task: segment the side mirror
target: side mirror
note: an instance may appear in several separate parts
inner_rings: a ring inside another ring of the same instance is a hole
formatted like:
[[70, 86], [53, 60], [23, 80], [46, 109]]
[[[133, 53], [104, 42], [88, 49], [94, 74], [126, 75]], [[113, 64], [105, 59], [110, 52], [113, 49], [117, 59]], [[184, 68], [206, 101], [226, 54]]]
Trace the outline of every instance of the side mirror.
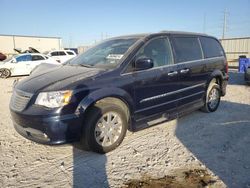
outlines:
[[17, 63], [16, 59], [14, 57], [11, 61], [11, 63]]
[[154, 65], [153, 60], [150, 58], [140, 58], [136, 60], [134, 65], [135, 69], [135, 70], [139, 71], [137, 70], [144, 70], [152, 68]]

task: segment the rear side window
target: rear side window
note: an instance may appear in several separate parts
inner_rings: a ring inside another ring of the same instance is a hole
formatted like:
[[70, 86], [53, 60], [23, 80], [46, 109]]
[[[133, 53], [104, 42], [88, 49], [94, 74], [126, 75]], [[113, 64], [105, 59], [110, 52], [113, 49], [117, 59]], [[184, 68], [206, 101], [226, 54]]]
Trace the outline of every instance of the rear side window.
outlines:
[[200, 37], [200, 39], [202, 46], [205, 58], [217, 57], [224, 56], [223, 50], [219, 42], [216, 40], [212, 38], [204, 37]]
[[74, 53], [70, 51], [66, 51], [68, 55], [74, 55]]
[[197, 37], [173, 37], [173, 46], [175, 51], [177, 64], [178, 63], [188, 61], [197, 60], [202, 59], [202, 53], [200, 45]]
[[44, 60], [44, 57], [39, 55], [32, 55], [32, 61]]

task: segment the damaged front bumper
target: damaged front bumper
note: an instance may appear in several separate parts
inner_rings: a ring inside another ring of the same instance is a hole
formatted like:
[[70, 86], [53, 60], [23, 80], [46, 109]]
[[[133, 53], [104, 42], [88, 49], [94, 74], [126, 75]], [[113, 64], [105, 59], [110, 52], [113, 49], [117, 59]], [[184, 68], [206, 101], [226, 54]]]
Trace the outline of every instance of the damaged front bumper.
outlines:
[[41, 116], [35, 117], [37, 116], [26, 115], [11, 111], [12, 120], [15, 128], [18, 133], [28, 139], [42, 144], [49, 144], [49, 145], [69, 143], [70, 142], [77, 141], [80, 139], [82, 126], [82, 117], [74, 114], [59, 116], [45, 117]]

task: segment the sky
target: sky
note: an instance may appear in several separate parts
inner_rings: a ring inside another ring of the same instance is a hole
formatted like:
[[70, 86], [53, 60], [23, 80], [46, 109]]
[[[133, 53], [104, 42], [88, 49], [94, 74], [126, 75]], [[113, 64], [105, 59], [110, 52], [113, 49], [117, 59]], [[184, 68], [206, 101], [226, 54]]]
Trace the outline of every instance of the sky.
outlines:
[[105, 0], [36, 0], [0, 0], [0, 34], [20, 35], [51, 36], [62, 37], [64, 47], [76, 47], [86, 45], [91, 45], [103, 39], [115, 36], [138, 33], [158, 32], [164, 30], [200, 32], [209, 34], [220, 38], [222, 37], [224, 12], [226, 11], [227, 22], [226, 26], [225, 38], [250, 36], [250, 0], [171, 0], [173, 1], [165, 0]]

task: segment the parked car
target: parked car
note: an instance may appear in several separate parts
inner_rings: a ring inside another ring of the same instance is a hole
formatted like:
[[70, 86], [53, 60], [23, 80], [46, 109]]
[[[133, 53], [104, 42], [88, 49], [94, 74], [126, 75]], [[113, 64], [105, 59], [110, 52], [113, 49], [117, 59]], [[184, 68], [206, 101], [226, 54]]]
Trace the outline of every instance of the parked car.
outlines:
[[72, 50], [57, 50], [55, 51], [45, 52], [45, 54], [53, 58], [60, 63], [63, 63], [75, 57], [76, 57], [76, 53]]
[[3, 78], [7, 78], [11, 76], [25, 75], [29, 75], [30, 73], [34, 68], [42, 63], [57, 64], [58, 64], [58, 62], [51, 58], [45, 55], [37, 53], [31, 53], [33, 54], [27, 53], [25, 54], [23, 54], [17, 55], [5, 60], [2, 62], [0, 62], [0, 77]]
[[117, 147], [122, 141], [128, 129], [134, 131], [154, 125], [160, 122], [172, 119], [194, 110], [201, 109], [206, 112], [215, 112], [220, 103], [220, 98], [226, 94], [226, 88], [228, 80], [228, 65], [224, 51], [220, 43], [216, 38], [203, 34], [180, 32], [162, 32], [153, 34], [123, 36], [106, 40], [65, 64], [51, 69], [35, 73], [15, 85], [10, 104], [10, 110], [15, 130], [28, 139], [45, 144], [60, 144], [80, 140], [84, 148], [101, 153], [109, 152]]
[[7, 58], [6, 55], [5, 55], [0, 52], [0, 61], [2, 61], [6, 59]]

